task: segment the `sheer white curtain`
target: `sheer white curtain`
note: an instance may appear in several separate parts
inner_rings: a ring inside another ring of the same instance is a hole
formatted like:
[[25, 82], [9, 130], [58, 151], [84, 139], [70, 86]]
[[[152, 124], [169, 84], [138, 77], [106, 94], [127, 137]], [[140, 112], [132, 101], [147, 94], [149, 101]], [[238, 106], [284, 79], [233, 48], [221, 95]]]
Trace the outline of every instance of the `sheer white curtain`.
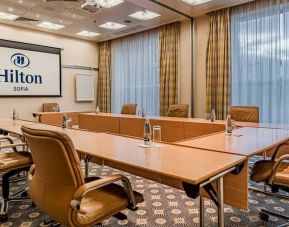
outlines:
[[148, 115], [159, 115], [159, 92], [160, 88], [159, 75], [159, 36], [157, 30], [147, 32], [118, 39], [112, 41], [112, 113], [120, 113], [122, 105], [126, 103], [136, 103], [139, 110], [143, 107]]
[[289, 0], [257, 0], [256, 2], [248, 4], [233, 9], [231, 18], [232, 40], [232, 60], [231, 73], [232, 79], [231, 83], [232, 89], [231, 93], [232, 97], [232, 105], [244, 105], [259, 106], [260, 110], [260, 121], [268, 123], [289, 123]]

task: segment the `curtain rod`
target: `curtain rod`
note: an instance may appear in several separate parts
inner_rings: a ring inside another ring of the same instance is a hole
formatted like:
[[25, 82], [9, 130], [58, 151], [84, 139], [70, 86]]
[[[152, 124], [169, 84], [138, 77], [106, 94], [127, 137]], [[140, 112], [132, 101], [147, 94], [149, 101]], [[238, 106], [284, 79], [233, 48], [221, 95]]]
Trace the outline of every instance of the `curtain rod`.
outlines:
[[84, 70], [95, 71], [99, 71], [99, 68], [91, 67], [84, 66], [74, 65], [61, 65], [61, 68], [74, 69]]

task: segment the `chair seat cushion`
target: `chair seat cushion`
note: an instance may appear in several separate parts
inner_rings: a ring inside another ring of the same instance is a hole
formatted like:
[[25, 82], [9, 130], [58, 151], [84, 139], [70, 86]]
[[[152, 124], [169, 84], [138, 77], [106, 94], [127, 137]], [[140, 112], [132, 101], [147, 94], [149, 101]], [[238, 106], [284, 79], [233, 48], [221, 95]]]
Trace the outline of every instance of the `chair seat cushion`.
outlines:
[[284, 186], [288, 186], [289, 188], [289, 163], [287, 163], [283, 162], [277, 173], [273, 183], [276, 184]]
[[24, 152], [19, 152], [1, 153], [0, 156], [0, 171], [7, 171], [20, 168], [21, 167], [23, 167], [31, 165], [33, 163], [32, 158], [30, 153], [28, 152], [22, 151]]
[[[259, 161], [254, 164], [252, 170], [250, 177], [254, 182], [267, 182], [271, 176], [273, 172], [273, 168], [276, 162], [275, 161], [267, 160], [261, 160], [263, 161]], [[274, 185], [275, 183], [277, 184], [281, 182], [287, 182], [288, 186], [289, 184], [289, 163], [282, 162], [279, 168], [274, 181]]]
[[[80, 211], [78, 212], [77, 219], [78, 223], [82, 225], [88, 225], [92, 223], [96, 223], [101, 221], [119, 212], [119, 210], [125, 210], [129, 204], [128, 203], [127, 197], [123, 187], [119, 185], [115, 184], [111, 184], [96, 190], [92, 191], [87, 194], [82, 200], [80, 207]], [[143, 202], [143, 197], [140, 193], [134, 192], [135, 196], [136, 202], [137, 203]]]
[[257, 161], [253, 166], [250, 177], [252, 181], [257, 182], [266, 182], [270, 177], [272, 173], [273, 167], [275, 163], [275, 161], [267, 160], [260, 160], [262, 161]]

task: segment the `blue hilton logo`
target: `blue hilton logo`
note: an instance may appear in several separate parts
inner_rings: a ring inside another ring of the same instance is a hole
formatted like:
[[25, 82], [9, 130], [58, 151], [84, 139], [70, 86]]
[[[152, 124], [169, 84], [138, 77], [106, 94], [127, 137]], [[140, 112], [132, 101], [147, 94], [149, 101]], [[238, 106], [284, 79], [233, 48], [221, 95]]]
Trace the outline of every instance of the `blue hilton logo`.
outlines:
[[22, 68], [28, 67], [30, 65], [30, 61], [28, 57], [26, 55], [19, 53], [17, 53], [11, 56], [11, 62], [16, 66]]
[[19, 53], [17, 53], [12, 55], [10, 59], [12, 64], [19, 68], [21, 68], [19, 69], [8, 68], [1, 69], [0, 67], [0, 83], [8, 83], [15, 85], [13, 88], [14, 91], [28, 91], [29, 89], [23, 84], [29, 84], [40, 85], [43, 83], [42, 79], [42, 75], [37, 74], [23, 73], [21, 69], [23, 69], [29, 66], [30, 64], [30, 60], [26, 55]]

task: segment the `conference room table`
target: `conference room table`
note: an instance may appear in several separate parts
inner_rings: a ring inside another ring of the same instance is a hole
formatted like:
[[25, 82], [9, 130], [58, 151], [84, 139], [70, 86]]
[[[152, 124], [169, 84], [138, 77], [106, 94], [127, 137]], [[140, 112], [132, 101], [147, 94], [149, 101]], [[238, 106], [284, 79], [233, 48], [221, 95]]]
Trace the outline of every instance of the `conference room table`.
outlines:
[[219, 226], [224, 226], [224, 203], [234, 207], [248, 210], [248, 160], [249, 156], [254, 155], [281, 144], [289, 139], [289, 130], [248, 127], [240, 128], [235, 131], [233, 136], [226, 136], [224, 131], [218, 132], [179, 142], [174, 143], [162, 143], [157, 146], [147, 147], [143, 147], [143, 140], [141, 139], [104, 133], [99, 133], [80, 130], [68, 129], [63, 129], [59, 127], [32, 122], [4, 119], [0, 119], [0, 130], [20, 135], [22, 135], [21, 128], [24, 125], [38, 129], [59, 131], [68, 134], [78, 152], [85, 157], [85, 172], [88, 173], [88, 167], [91, 156], [101, 165], [105, 165], [137, 175], [185, 191], [188, 196], [194, 199], [200, 196], [200, 224], [204, 226], [203, 196], [212, 199], [218, 207], [218, 219]]
[[176, 144], [188, 147], [208, 150], [233, 154], [243, 155], [248, 157], [260, 154], [270, 150], [287, 141], [289, 137], [289, 130], [276, 128], [265, 128], [245, 127], [234, 130], [232, 135], [228, 136], [225, 132], [221, 132], [212, 134], [205, 136], [193, 139], [186, 140], [176, 143]]
[[35, 117], [38, 117], [38, 122], [45, 124], [50, 124], [54, 125], [61, 126], [63, 118], [63, 115], [66, 114], [68, 118], [69, 119], [71, 120], [70, 125], [78, 125], [78, 115], [81, 113], [87, 113], [92, 111], [63, 111], [61, 112], [34, 112], [31, 114]]
[[208, 121], [200, 119], [192, 119], [180, 118], [147, 116], [146, 118], [140, 116], [132, 115], [119, 114], [101, 113], [96, 114], [94, 113], [82, 113], [78, 115], [78, 124], [79, 128], [99, 132], [104, 132], [113, 133], [126, 136], [131, 136], [141, 138], [143, 137], [143, 132], [145, 120], [147, 118], [149, 119], [152, 126], [156, 125], [161, 126], [162, 137], [162, 141], [167, 142], [175, 142], [187, 139], [205, 135], [216, 132], [224, 131], [225, 127], [223, 123], [221, 124], [220, 122], [212, 124]]
[[[248, 208], [247, 177], [247, 170], [246, 157], [239, 155], [228, 154], [198, 149], [194, 149], [176, 145], [166, 144], [161, 144], [147, 148], [143, 148], [143, 140], [115, 135], [101, 133], [97, 133], [71, 129], [64, 129], [55, 126], [17, 121], [13, 124], [8, 125], [4, 122], [1, 126], [1, 119], [0, 122], [0, 129], [4, 131], [14, 133], [22, 136], [21, 129], [22, 125], [43, 130], [52, 130], [62, 132], [69, 135], [77, 151], [86, 156], [90, 156], [96, 158], [100, 164], [109, 166], [118, 169], [186, 191], [186, 194], [191, 198], [197, 198], [199, 195], [211, 198], [215, 201], [218, 207], [218, 220], [219, 226], [224, 226], [224, 203], [238, 207]], [[204, 215], [203, 204], [201, 204], [200, 217], [200, 222], [203, 226], [203, 219]], [[235, 194], [242, 192], [240, 196], [236, 198]]]

